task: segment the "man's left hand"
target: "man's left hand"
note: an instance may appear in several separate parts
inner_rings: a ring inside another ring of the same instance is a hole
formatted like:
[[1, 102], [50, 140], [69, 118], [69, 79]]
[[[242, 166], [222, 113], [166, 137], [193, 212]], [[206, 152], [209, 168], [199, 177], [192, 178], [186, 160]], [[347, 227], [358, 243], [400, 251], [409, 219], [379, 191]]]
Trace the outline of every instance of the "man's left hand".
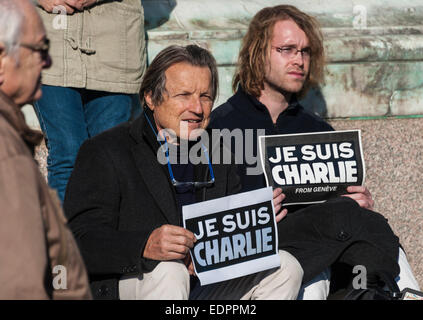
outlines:
[[89, 7], [95, 4], [97, 0], [65, 0], [65, 3], [70, 6], [80, 11], [83, 11], [84, 9]]
[[373, 210], [374, 202], [374, 201], [370, 192], [367, 188], [368, 187], [360, 186], [349, 186], [347, 189], [348, 194], [342, 196], [348, 197], [356, 201], [360, 206], [361, 207], [371, 210]]

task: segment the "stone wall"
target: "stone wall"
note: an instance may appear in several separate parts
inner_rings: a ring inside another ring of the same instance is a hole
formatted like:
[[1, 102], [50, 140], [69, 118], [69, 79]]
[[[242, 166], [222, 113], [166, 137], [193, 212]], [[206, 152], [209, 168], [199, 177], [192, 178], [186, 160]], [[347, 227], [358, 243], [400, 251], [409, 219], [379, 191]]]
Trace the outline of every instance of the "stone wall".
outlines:
[[153, 0], [143, 0], [148, 22], [148, 58], [150, 62], [158, 52], [170, 44], [181, 44], [196, 43], [209, 49], [214, 55], [218, 63], [221, 84], [219, 97], [216, 106], [227, 99], [231, 94], [231, 83], [241, 39], [245, 33], [252, 16], [263, 7], [282, 3], [291, 4], [318, 18], [323, 30], [328, 62], [325, 85], [317, 91], [311, 92], [304, 102], [307, 107], [325, 117], [332, 118], [390, 116], [423, 114], [423, 2], [418, 0], [394, 1], [366, 1], [364, 6], [352, 0], [322, 1], [305, 0], [287, 1], [220, 0], [208, 1], [184, 0], [175, 1]]
[[409, 261], [419, 284], [423, 288], [423, 156], [423, 118], [406, 118], [402, 119], [388, 118], [390, 119], [366, 120], [330, 120], [331, 125], [337, 130], [360, 129], [362, 134], [363, 150], [366, 168], [366, 185], [370, 190], [375, 201], [375, 211], [384, 215], [388, 220], [392, 228], [398, 237], [408, 256]]

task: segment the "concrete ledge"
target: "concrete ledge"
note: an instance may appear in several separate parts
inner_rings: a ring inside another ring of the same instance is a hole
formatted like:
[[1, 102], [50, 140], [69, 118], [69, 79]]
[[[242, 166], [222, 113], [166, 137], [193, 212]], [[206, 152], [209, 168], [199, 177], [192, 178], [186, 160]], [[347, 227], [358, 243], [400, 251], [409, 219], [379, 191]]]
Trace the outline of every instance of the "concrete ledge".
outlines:
[[366, 166], [366, 185], [371, 192], [375, 201], [375, 210], [387, 218], [392, 228], [397, 235], [408, 256], [409, 261], [421, 288], [423, 289], [423, 234], [423, 137], [423, 118], [409, 119], [351, 120], [331, 120], [331, 125], [338, 130], [361, 129], [364, 155]]

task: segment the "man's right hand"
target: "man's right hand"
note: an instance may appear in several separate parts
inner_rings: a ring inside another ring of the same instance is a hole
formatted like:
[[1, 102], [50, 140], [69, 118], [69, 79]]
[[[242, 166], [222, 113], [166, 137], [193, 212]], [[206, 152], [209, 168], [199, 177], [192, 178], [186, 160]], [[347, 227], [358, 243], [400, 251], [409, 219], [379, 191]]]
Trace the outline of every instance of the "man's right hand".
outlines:
[[159, 261], [184, 259], [189, 251], [189, 249], [193, 247], [196, 240], [195, 235], [191, 232], [181, 227], [172, 225], [164, 225], [152, 231], [149, 237], [143, 253], [143, 257], [155, 260], [161, 260]]
[[39, 5], [47, 12], [52, 13], [54, 8], [57, 7], [57, 12], [61, 12], [63, 8], [59, 8], [58, 6], [62, 6], [66, 10], [66, 14], [70, 15], [74, 13], [76, 9], [72, 7], [67, 4], [65, 0], [37, 0]]

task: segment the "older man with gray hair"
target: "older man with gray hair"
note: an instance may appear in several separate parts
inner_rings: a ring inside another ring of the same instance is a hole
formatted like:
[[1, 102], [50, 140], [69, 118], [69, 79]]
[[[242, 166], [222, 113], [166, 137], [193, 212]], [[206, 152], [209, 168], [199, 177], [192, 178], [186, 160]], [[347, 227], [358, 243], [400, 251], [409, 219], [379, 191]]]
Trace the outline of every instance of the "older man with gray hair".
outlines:
[[[140, 96], [145, 112], [132, 122], [125, 123], [88, 140], [81, 146], [67, 189], [64, 204], [70, 227], [74, 233], [86, 262], [94, 298], [101, 299], [166, 299], [170, 300], [201, 299], [296, 299], [301, 282], [303, 271], [297, 260], [286, 251], [279, 251], [280, 267], [241, 277], [241, 273], [233, 273], [234, 279], [207, 286], [197, 286], [192, 289], [190, 275], [195, 273], [188, 253], [197, 240], [194, 233], [183, 227], [181, 207], [238, 193], [241, 187], [235, 164], [220, 163], [218, 157], [225, 152], [219, 138], [215, 140], [207, 128], [212, 107], [217, 95], [218, 79], [216, 62], [210, 52], [195, 45], [190, 45], [183, 47], [174, 45], [166, 48], [156, 55], [146, 72], [141, 87]], [[194, 161], [190, 155], [184, 162], [184, 155], [193, 154], [197, 145], [201, 147], [201, 163]], [[161, 148], [162, 142], [175, 150], [175, 159]], [[283, 200], [275, 191], [273, 197], [275, 208]], [[167, 166], [157, 160], [161, 157], [167, 158]]]
[[23, 105], [35, 101], [41, 97], [41, 71], [51, 65], [46, 34], [43, 24], [32, 3], [28, 0], [0, 0], [0, 208], [0, 299], [82, 299], [91, 298], [86, 271], [78, 249], [71, 233], [66, 226], [66, 222], [56, 194], [47, 186], [33, 158], [34, 148], [42, 139], [42, 134], [29, 128], [20, 109]]

